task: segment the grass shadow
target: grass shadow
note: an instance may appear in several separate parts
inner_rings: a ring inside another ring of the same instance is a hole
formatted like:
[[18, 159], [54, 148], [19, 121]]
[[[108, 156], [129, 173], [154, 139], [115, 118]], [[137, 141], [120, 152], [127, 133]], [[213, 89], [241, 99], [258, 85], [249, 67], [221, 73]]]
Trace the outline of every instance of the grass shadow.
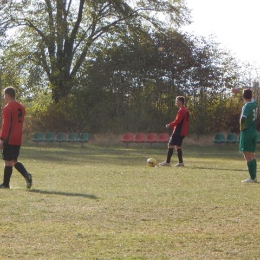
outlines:
[[53, 191], [49, 191], [36, 189], [32, 189], [30, 190], [29, 191], [29, 192], [42, 194], [55, 195], [65, 196], [80, 197], [92, 199], [98, 199], [98, 197], [94, 195], [90, 194], [74, 193], [67, 192]]
[[192, 166], [188, 167], [190, 166], [185, 166], [185, 168], [189, 168], [187, 167], [194, 169], [210, 170], [216, 170], [231, 171], [238, 171], [244, 172], [247, 170], [245, 169], [233, 169], [223, 168], [217, 167], [219, 168], [213, 167], [204, 167], [196, 166]]

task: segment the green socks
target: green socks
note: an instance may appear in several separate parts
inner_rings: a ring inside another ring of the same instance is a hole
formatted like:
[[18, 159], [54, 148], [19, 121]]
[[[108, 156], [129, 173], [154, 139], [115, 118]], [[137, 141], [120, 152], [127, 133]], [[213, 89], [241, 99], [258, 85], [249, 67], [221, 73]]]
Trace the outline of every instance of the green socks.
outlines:
[[254, 160], [247, 162], [248, 169], [250, 176], [252, 180], [256, 179], [257, 164], [256, 159], [252, 159]]

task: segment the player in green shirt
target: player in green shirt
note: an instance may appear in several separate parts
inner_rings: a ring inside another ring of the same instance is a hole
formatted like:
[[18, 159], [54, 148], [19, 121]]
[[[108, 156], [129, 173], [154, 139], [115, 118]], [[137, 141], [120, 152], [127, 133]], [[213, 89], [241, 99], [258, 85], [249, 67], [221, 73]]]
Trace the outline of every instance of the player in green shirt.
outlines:
[[243, 99], [245, 104], [242, 109], [240, 120], [240, 141], [239, 150], [242, 152], [247, 163], [250, 178], [242, 181], [242, 183], [256, 183], [257, 181], [256, 170], [257, 172], [257, 163], [255, 157], [255, 153], [257, 141], [257, 130], [256, 126], [257, 120], [257, 109], [258, 105], [252, 98], [252, 91], [249, 89], [245, 89], [243, 92]]

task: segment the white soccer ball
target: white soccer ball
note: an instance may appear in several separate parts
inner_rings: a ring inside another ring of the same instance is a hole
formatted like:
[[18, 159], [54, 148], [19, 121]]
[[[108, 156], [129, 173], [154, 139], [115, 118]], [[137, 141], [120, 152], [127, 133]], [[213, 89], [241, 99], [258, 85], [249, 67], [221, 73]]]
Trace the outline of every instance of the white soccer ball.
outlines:
[[147, 158], [147, 165], [151, 167], [155, 167], [157, 165], [157, 161], [153, 158], [149, 158], [148, 160]]

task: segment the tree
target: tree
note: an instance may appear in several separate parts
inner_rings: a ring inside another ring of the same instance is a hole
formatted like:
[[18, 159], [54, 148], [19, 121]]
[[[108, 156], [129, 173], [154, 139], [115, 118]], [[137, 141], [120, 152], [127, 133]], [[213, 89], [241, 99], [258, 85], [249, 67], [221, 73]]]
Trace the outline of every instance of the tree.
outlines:
[[[183, 35], [175, 31], [161, 33], [151, 33], [149, 40], [141, 36], [130, 38], [117, 39], [117, 44], [111, 41], [108, 42], [96, 52], [95, 59], [90, 59], [86, 69], [83, 65], [80, 71], [82, 75], [78, 84], [80, 87], [76, 90], [81, 94], [74, 93], [77, 97], [76, 101], [82, 100], [81, 108], [84, 108], [86, 117], [88, 118], [89, 124], [93, 123], [92, 130], [95, 125], [100, 127], [94, 131], [99, 131], [105, 129], [101, 124], [108, 125], [117, 125], [116, 129], [120, 131], [128, 130], [135, 131], [145, 131], [149, 126], [152, 131], [161, 129], [164, 125], [165, 117], [173, 114], [175, 111], [174, 99], [172, 91], [173, 87], [172, 80], [172, 68], [174, 63], [180, 72], [185, 65], [190, 66], [187, 59], [183, 58], [181, 63], [179, 57], [189, 57], [189, 52], [188, 43]], [[95, 122], [99, 118], [99, 125]]]
[[[52, 92], [52, 98], [57, 104], [60, 99], [67, 96], [75, 85], [80, 67], [86, 62], [86, 58], [95, 50], [95, 46], [103, 42], [106, 37], [111, 36], [122, 35], [122, 32], [130, 37], [132, 32], [137, 31], [149, 37], [148, 31], [150, 27], [159, 30], [166, 26], [172, 26], [177, 27], [188, 22], [189, 17], [189, 13], [185, 6], [185, 2], [181, 0], [157, 0], [153, 1], [145, 0], [136, 1], [112, 0], [94, 0], [90, 1], [84, 0], [42, 0], [28, 1], [14, 0], [6, 3], [0, 10], [0, 14], [2, 21], [0, 24], [2, 31], [12, 28], [21, 28], [15, 32], [20, 35], [18, 43], [23, 54], [30, 58], [36, 65], [42, 67], [48, 78]], [[163, 22], [159, 14], [163, 14], [164, 18]]]

